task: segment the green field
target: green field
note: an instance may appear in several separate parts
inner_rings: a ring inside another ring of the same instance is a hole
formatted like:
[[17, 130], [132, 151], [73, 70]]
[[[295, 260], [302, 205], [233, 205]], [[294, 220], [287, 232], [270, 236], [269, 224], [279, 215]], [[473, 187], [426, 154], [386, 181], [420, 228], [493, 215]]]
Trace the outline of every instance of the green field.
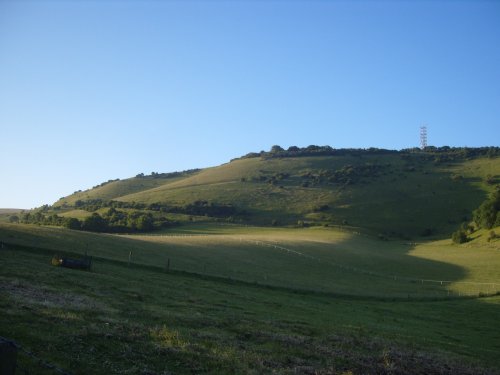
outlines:
[[[450, 240], [414, 244], [397, 241], [388, 241], [330, 228], [284, 229], [209, 224], [185, 226], [163, 233], [127, 236], [95, 234], [50, 227], [1, 224], [0, 239], [9, 244], [0, 254], [1, 312], [0, 335], [12, 338], [45, 360], [77, 373], [228, 373], [373, 373], [406, 373], [417, 369], [422, 373], [486, 373], [488, 368], [500, 370], [497, 353], [500, 349], [500, 336], [496, 326], [500, 315], [499, 296], [485, 296], [500, 291], [499, 262], [500, 241], [485, 242], [482, 237], [464, 245], [452, 245]], [[92, 273], [50, 266], [53, 253], [82, 254], [87, 251], [95, 257]], [[27, 356], [20, 356], [21, 366], [37, 367]]]
[[423, 243], [406, 243], [399, 241], [382, 241], [371, 237], [337, 229], [320, 227], [297, 229], [247, 227], [211, 224], [207, 225], [193, 225], [150, 235], [99, 235], [48, 227], [9, 225], [2, 226], [10, 233], [2, 235], [8, 242], [60, 251], [68, 251], [83, 254], [86, 250], [91, 255], [119, 261], [128, 261], [129, 257], [133, 263], [189, 272], [233, 279], [253, 283], [333, 294], [399, 298], [441, 298], [466, 295], [493, 294], [500, 290], [500, 262], [498, 240], [488, 243], [481, 243], [479, 238], [474, 244], [454, 245], [448, 240]]

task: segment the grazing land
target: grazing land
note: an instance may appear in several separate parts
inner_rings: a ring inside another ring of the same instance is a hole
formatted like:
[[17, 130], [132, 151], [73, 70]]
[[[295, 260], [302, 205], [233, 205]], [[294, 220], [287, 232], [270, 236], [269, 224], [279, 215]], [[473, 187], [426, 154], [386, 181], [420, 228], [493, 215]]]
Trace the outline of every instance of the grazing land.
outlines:
[[[76, 373], [247, 373], [367, 373], [406, 373], [411, 369], [423, 373], [494, 373], [500, 366], [496, 353], [500, 348], [500, 336], [495, 327], [500, 315], [500, 298], [495, 295], [500, 288], [498, 242], [474, 242], [459, 246], [451, 244], [451, 240], [414, 244], [386, 241], [328, 228], [287, 229], [210, 225], [195, 225], [166, 233], [122, 236], [80, 232], [60, 228], [3, 224], [0, 228], [1, 237], [8, 240], [7, 248], [1, 252], [2, 321], [0, 328], [3, 335], [14, 338], [46, 360]], [[86, 251], [94, 257], [93, 271], [85, 272], [50, 266], [53, 253], [80, 256]], [[30, 358], [21, 356], [21, 364], [28, 368], [36, 366]], [[444, 284], [419, 280], [450, 281]]]

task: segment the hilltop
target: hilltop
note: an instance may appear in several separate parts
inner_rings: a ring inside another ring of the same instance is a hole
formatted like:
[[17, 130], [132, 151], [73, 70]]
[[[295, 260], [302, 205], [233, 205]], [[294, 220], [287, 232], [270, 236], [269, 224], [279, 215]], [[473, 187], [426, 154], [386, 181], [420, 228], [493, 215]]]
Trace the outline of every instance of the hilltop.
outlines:
[[110, 180], [91, 189], [77, 192], [62, 198], [52, 206], [44, 206], [41, 210], [43, 216], [73, 217], [82, 221], [94, 213], [108, 220], [109, 226], [101, 231], [127, 232], [131, 230], [146, 231], [193, 221], [217, 221], [270, 226], [346, 226], [385, 238], [448, 237], [461, 223], [471, 220], [471, 214], [495, 189], [500, 180], [500, 149], [495, 147], [481, 148], [452, 148], [448, 147], [404, 150], [362, 149], [334, 149], [328, 146], [291, 147], [287, 150], [274, 145], [269, 152], [251, 153], [216, 167], [179, 172], [143, 174], [124, 180]]

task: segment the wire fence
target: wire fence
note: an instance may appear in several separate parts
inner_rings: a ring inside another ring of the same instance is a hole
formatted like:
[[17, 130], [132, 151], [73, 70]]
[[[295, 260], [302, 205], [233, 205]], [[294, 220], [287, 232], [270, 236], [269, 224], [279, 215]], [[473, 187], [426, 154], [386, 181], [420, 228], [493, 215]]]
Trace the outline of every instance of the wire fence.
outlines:
[[[253, 280], [255, 284], [274, 286], [283, 286], [291, 289], [308, 290], [315, 292], [323, 292], [371, 296], [389, 298], [397, 297], [402, 298], [432, 298], [475, 297], [484, 297], [500, 294], [500, 282], [482, 282], [446, 280], [412, 277], [394, 274], [388, 274], [343, 264], [280, 245], [278, 241], [251, 239], [239, 236], [229, 236], [236, 241], [245, 242], [253, 245], [271, 248], [293, 256], [302, 257], [306, 259], [333, 267], [338, 270], [349, 273], [386, 280], [389, 288], [394, 284], [395, 288], [384, 290], [373, 288], [358, 293], [351, 288], [343, 292], [337, 286], [333, 289], [322, 287], [303, 286], [297, 285], [292, 286], [282, 280], [273, 280], [272, 274], [264, 274], [264, 281], [259, 282], [258, 278]], [[241, 279], [238, 271], [229, 269], [225, 272], [220, 269], [210, 272], [206, 264], [198, 265], [193, 268], [186, 264], [180, 267], [174, 267], [169, 258], [165, 269], [216, 277], [231, 280], [239, 280], [243, 282], [248, 282], [248, 276]], [[214, 234], [167, 234], [155, 235], [155, 237], [186, 238], [212, 238]], [[412, 288], [405, 289], [402, 284], [413, 284]], [[127, 262], [129, 266], [135, 262], [131, 262], [131, 251]], [[215, 236], [226, 236], [225, 234]]]
[[454, 291], [447, 289], [445, 292], [447, 296], [481, 296], [494, 295], [500, 293], [500, 283], [494, 282], [475, 282], [463, 281], [441, 280], [421, 278], [412, 277], [397, 275], [390, 275], [360, 268], [346, 265], [323, 259], [319, 257], [306, 254], [300, 251], [281, 246], [276, 243], [272, 243], [260, 240], [250, 240], [240, 237], [240, 241], [254, 244], [258, 246], [264, 246], [286, 252], [286, 253], [330, 265], [341, 270], [355, 273], [384, 279], [400, 283], [402, 282], [407, 283], [445, 287], [449, 287], [453, 284], [469, 287], [469, 290], [462, 290]]
[[[324, 264], [327, 264], [341, 271], [382, 279], [398, 284], [405, 283], [409, 283], [421, 286], [421, 292], [429, 294], [433, 297], [476, 297], [496, 295], [500, 293], [500, 283], [496, 282], [483, 282], [461, 281], [445, 280], [411, 277], [395, 274], [388, 274], [343, 264], [327, 259], [305, 253], [301, 251], [282, 246], [276, 241], [272, 242], [268, 241], [239, 237], [239, 241], [248, 243], [253, 245], [262, 246], [278, 250], [290, 255], [301, 257]], [[177, 234], [161, 234], [156, 236], [168, 238], [209, 238], [215, 236], [212, 234], [190, 234], [181, 233]], [[361, 235], [361, 233], [350, 230], [351, 234]], [[407, 245], [416, 245], [416, 243], [410, 243]], [[452, 286], [459, 287], [455, 289], [451, 289]], [[264, 278], [269, 281], [268, 277]], [[223, 234], [218, 236], [225, 236]]]

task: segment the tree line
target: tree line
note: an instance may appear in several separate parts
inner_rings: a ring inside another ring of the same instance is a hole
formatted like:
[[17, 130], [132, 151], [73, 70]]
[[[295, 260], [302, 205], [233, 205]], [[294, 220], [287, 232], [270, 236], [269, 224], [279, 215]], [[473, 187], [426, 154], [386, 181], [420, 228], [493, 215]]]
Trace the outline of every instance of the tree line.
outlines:
[[428, 146], [423, 150], [417, 147], [400, 150], [394, 150], [374, 148], [360, 149], [349, 148], [335, 149], [328, 145], [324, 146], [310, 145], [302, 148], [295, 146], [291, 146], [287, 150], [278, 145], [273, 145], [269, 151], [251, 152], [239, 158], [233, 160], [262, 157], [260, 158], [279, 158], [294, 157], [317, 156], [343, 156], [348, 155], [352, 156], [379, 155], [397, 154], [408, 157], [417, 154], [429, 160], [440, 162], [448, 162], [480, 157], [495, 157], [500, 156], [500, 147], [482, 147], [476, 148], [443, 146], [441, 147]]
[[[23, 213], [20, 218], [16, 215], [11, 216], [10, 221], [16, 223], [62, 226], [70, 229], [96, 232], [119, 233], [147, 232], [180, 224], [176, 221], [167, 219], [163, 214], [173, 213], [220, 218], [231, 220], [233, 216], [246, 214], [232, 205], [222, 204], [200, 200], [181, 206], [176, 206], [159, 203], [146, 204], [146, 203], [127, 202], [99, 199], [90, 199], [85, 201], [77, 200], [74, 205], [75, 208], [91, 212], [89, 216], [82, 219], [60, 216], [55, 213], [50, 213], [50, 208], [47, 204], [34, 211]], [[52, 208], [56, 211], [62, 209], [57, 206]], [[95, 212], [100, 209], [101, 213]]]
[[65, 227], [71, 229], [95, 232], [118, 233], [146, 232], [176, 224], [176, 223], [164, 218], [154, 218], [152, 214], [138, 211], [121, 211], [111, 208], [102, 215], [96, 212], [81, 220], [73, 217], [63, 217], [56, 214], [45, 215], [40, 211], [32, 213], [24, 213], [19, 220], [12, 220], [13, 222], [18, 221], [25, 224], [52, 225]]

